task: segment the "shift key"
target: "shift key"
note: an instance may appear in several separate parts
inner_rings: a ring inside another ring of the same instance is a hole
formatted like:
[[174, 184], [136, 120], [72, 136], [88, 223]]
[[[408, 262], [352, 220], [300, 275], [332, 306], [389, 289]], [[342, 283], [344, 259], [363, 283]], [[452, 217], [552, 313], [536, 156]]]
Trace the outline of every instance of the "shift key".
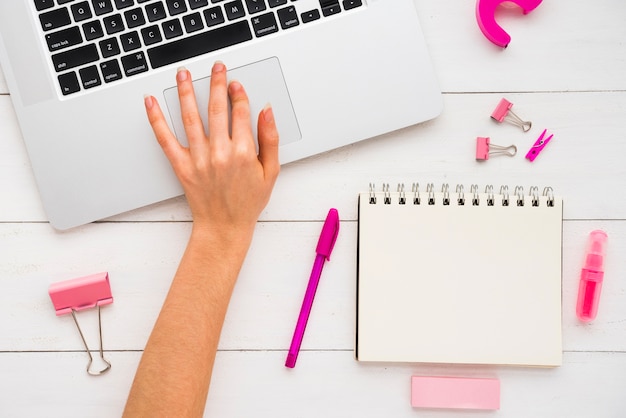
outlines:
[[52, 56], [53, 63], [56, 71], [59, 72], [80, 66], [92, 62], [99, 60], [99, 55], [96, 46], [93, 44], [89, 44], [78, 48], [66, 51], [53, 55]]

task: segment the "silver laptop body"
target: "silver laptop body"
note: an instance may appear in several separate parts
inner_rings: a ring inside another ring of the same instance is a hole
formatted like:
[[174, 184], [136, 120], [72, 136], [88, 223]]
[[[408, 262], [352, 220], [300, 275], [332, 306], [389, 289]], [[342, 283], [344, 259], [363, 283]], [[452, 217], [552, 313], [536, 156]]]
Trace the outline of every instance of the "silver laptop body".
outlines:
[[193, 76], [200, 106], [208, 103], [208, 78], [214, 60], [222, 60], [229, 69], [229, 76], [242, 82], [250, 96], [253, 119], [267, 102], [272, 103], [281, 137], [280, 159], [282, 164], [437, 117], [442, 108], [442, 100], [412, 0], [213, 0], [1, 0], [0, 5], [0, 59], [47, 216], [56, 229], [66, 229], [180, 195], [182, 191], [147, 122], [143, 102], [144, 93], [154, 95], [162, 105], [181, 143], [187, 141], [181, 127], [175, 85], [175, 68], [185, 65]]

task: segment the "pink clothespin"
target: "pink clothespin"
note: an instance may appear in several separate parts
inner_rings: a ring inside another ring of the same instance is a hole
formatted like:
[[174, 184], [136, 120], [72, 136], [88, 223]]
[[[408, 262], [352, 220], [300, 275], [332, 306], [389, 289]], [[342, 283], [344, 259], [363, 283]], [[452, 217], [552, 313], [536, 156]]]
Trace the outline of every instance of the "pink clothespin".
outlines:
[[508, 34], [495, 20], [495, 12], [497, 7], [504, 2], [514, 3], [521, 7], [524, 14], [527, 14], [539, 6], [542, 0], [478, 0], [476, 7], [476, 17], [480, 28], [484, 35], [493, 43], [503, 48], [507, 47], [511, 40], [511, 38]]
[[[108, 273], [104, 272], [87, 276], [55, 283], [51, 284], [49, 288], [49, 294], [57, 315], [58, 316], [71, 313], [89, 357], [89, 362], [87, 366], [87, 372], [91, 375], [99, 375], [104, 373], [111, 368], [111, 364], [103, 357], [102, 333], [100, 307], [104, 305], [111, 304], [113, 300], [110, 287]], [[104, 369], [94, 373], [90, 369], [93, 359], [76, 317], [76, 312], [94, 307], [98, 308], [99, 333], [100, 341], [100, 357], [107, 365]]]
[[511, 157], [515, 155], [517, 151], [516, 145], [511, 145], [507, 147], [493, 144], [490, 144], [490, 137], [477, 137], [476, 144], [476, 160], [488, 160], [489, 156], [502, 155], [510, 156]]
[[500, 123], [506, 121], [512, 124], [521, 128], [525, 133], [532, 128], [532, 122], [528, 121], [524, 121], [511, 110], [513, 104], [506, 99], [502, 98], [492, 113], [490, 117]]
[[533, 162], [535, 159], [553, 137], [553, 134], [544, 139], [547, 129], [545, 129], [540, 136], [528, 152], [525, 158]]

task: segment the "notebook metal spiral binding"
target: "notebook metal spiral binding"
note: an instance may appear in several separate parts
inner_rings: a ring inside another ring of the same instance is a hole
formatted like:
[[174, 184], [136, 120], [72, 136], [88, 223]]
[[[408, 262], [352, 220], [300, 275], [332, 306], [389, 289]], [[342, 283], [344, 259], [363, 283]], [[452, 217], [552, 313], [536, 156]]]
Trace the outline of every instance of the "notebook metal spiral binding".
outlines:
[[413, 183], [412, 186], [413, 200], [413, 204], [415, 205], [419, 205], [421, 202], [419, 191], [419, 183]]
[[384, 200], [384, 204], [391, 204], [391, 194], [389, 189], [389, 185], [388, 183], [384, 183], [383, 186]]
[[449, 186], [447, 183], [442, 185], [442, 189], [443, 197], [442, 202], [444, 206], [449, 206], [450, 202], [449, 191]]
[[502, 206], [509, 206], [509, 195], [508, 186], [504, 185], [500, 187], [500, 194], [502, 197]]
[[554, 196], [552, 187], [545, 187], [543, 193], [543, 195], [547, 197], [547, 203], [549, 207], [554, 207]]
[[539, 206], [539, 196], [538, 187], [536, 186], [532, 186], [530, 189], [529, 195], [532, 197], [531, 204], [534, 208], [535, 207]]
[[[508, 185], [502, 185], [498, 194], [501, 197], [500, 206], [508, 206], [512, 203], [519, 207], [525, 206], [526, 202], [526, 196], [530, 197], [530, 205], [533, 207], [539, 207], [541, 199], [538, 186], [530, 186], [528, 195], [524, 195], [524, 186], [516, 186], [511, 197]], [[433, 183], [428, 183], [426, 187], [427, 196], [426, 201], [426, 205], [436, 205], [439, 197], [443, 206], [451, 206], [452, 200], [449, 183], [444, 183], [441, 188], [441, 192], [437, 194]], [[383, 204], [388, 205], [395, 203], [402, 205], [407, 204], [407, 194], [404, 183], [398, 183], [396, 189], [397, 198], [393, 196], [390, 187], [388, 183], [383, 183], [382, 187], [383, 197]], [[485, 204], [488, 206], [496, 206], [496, 196], [493, 185], [487, 185], [484, 190]], [[463, 184], [457, 184], [454, 193], [454, 198], [458, 206], [464, 206], [466, 203], [465, 189]], [[472, 184], [470, 187], [471, 201], [472, 206], [481, 206], [481, 196], [478, 185]], [[422, 201], [419, 187], [419, 183], [412, 183], [410, 201], [415, 205], [421, 205]], [[543, 191], [542, 196], [546, 198], [546, 205], [553, 208], [555, 199], [552, 187], [545, 187]], [[375, 184], [369, 182], [369, 204], [376, 204], [377, 200]]]
[[372, 204], [376, 204], [375, 185], [374, 183], [369, 183], [369, 203]]
[[478, 191], [478, 185], [474, 184], [470, 186], [470, 191], [472, 194], [472, 205], [476, 206], [480, 204], [480, 199]]
[[462, 184], [458, 184], [456, 187], [456, 192], [458, 196], [457, 200], [457, 204], [460, 206], [464, 206], [465, 202], [464, 191], [464, 187]]
[[428, 185], [427, 183], [427, 190], [426, 190], [428, 194], [428, 205], [433, 205], [435, 204], [434, 187], [433, 183], [429, 183]]
[[515, 189], [514, 193], [517, 197], [516, 202], [517, 200], [517, 206], [524, 206], [525, 200], [524, 202], [524, 197], [523, 192], [524, 194], [523, 187], [521, 186], [516, 186]]
[[405, 188], [404, 184], [403, 183], [399, 183], [397, 187], [397, 191], [399, 195], [399, 204], [403, 205], [406, 203]]

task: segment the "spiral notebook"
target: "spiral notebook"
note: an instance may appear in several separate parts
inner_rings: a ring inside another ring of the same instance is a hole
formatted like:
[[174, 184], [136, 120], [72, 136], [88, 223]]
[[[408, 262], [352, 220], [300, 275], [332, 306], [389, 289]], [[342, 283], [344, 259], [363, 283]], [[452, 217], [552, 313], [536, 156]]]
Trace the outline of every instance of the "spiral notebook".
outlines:
[[386, 184], [381, 191], [370, 186], [370, 192], [359, 194], [356, 357], [361, 361], [484, 364], [540, 366], [559, 366], [562, 361], [561, 314], [562, 199], [554, 196], [551, 187], [543, 190], [533, 187], [526, 192], [520, 187], [510, 190], [505, 186], [496, 191], [490, 185], [481, 190], [475, 185], [466, 190], [463, 186], [434, 188], [431, 183], [423, 190], [415, 183], [408, 191], [402, 184], [392, 190]]

